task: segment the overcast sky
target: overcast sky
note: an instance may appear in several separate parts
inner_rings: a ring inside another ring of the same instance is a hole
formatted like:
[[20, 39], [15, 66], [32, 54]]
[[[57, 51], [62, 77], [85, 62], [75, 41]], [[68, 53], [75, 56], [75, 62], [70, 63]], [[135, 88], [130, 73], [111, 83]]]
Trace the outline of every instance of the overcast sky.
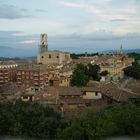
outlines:
[[40, 33], [47, 33], [49, 40], [49, 49], [57, 49], [76, 52], [84, 52], [86, 51], [91, 52], [112, 49], [119, 49], [121, 44], [123, 44], [124, 49], [129, 49], [140, 48], [140, 0], [0, 0], [0, 46], [5, 46], [18, 48], [31, 49], [36, 49], [38, 45], [39, 41], [39, 37]]

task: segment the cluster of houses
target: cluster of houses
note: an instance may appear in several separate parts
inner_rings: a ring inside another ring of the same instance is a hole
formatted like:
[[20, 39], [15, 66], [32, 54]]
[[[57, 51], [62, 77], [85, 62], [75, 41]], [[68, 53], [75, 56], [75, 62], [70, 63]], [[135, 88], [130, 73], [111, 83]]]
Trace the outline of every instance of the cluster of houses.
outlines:
[[40, 103], [44, 105], [48, 105], [55, 108], [58, 111], [65, 115], [65, 113], [70, 111], [72, 110], [76, 110], [79, 112], [80, 110], [84, 110], [87, 106], [91, 106], [94, 107], [99, 110], [104, 108], [108, 106], [109, 105], [118, 103], [123, 101], [132, 100], [136, 98], [137, 98], [138, 94], [132, 92], [126, 89], [122, 88], [118, 85], [116, 83], [112, 82], [103, 83], [95, 81], [90, 81], [87, 85], [86, 87], [67, 87], [55, 86], [51, 86], [46, 88], [42, 91], [37, 93], [29, 92], [25, 92], [20, 95], [20, 99], [23, 101], [29, 101], [36, 102]]
[[81, 64], [87, 65], [88, 63], [100, 65], [102, 71], [107, 70], [109, 73], [109, 77], [117, 77], [117, 79], [123, 76], [123, 68], [127, 66], [131, 65], [134, 59], [129, 57], [125, 54], [122, 53], [114, 55], [104, 55], [89, 57], [81, 57], [78, 59], [72, 61], [69, 53], [57, 51], [48, 51], [47, 36], [46, 34], [41, 34], [40, 52], [37, 58], [37, 62], [32, 62], [28, 61], [22, 62], [21, 61], [17, 62], [11, 62], [0, 65], [0, 101], [13, 101], [20, 100], [25, 102], [27, 101], [36, 102], [40, 103], [44, 105], [48, 105], [60, 112], [65, 116], [70, 115], [70, 111], [76, 111], [82, 113], [87, 106], [92, 106], [98, 109], [102, 109], [111, 104], [119, 103], [120, 102], [137, 98], [138, 94], [133, 92], [127, 88], [124, 88], [120, 85], [114, 82], [109, 80], [103, 80], [99, 82], [95, 81], [91, 81], [84, 87], [71, 87], [70, 84], [71, 77], [76, 64], [83, 63]]

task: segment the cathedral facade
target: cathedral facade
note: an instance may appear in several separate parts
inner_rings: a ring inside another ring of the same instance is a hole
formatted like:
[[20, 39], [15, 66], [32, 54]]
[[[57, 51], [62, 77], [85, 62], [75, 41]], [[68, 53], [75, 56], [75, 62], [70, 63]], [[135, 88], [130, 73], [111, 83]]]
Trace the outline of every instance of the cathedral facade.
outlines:
[[60, 64], [69, 63], [71, 61], [70, 54], [70, 53], [57, 50], [49, 51], [48, 50], [48, 39], [47, 34], [41, 34], [40, 37], [40, 44], [39, 48], [40, 46], [40, 51], [37, 57], [37, 64]]

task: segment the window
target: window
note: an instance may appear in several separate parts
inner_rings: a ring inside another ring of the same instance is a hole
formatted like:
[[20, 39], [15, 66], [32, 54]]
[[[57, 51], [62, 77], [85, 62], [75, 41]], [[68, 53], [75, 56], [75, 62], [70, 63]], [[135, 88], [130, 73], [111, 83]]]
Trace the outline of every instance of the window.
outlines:
[[28, 96], [23, 96], [23, 99], [28, 99]]
[[41, 56], [41, 58], [44, 58], [44, 56]]
[[51, 58], [51, 54], [49, 54], [49, 58]]
[[113, 102], [113, 100], [111, 96], [108, 100], [108, 104], [112, 104]]
[[98, 92], [95, 92], [95, 96], [98, 96]]
[[59, 56], [56, 56], [56, 58], [59, 58]]

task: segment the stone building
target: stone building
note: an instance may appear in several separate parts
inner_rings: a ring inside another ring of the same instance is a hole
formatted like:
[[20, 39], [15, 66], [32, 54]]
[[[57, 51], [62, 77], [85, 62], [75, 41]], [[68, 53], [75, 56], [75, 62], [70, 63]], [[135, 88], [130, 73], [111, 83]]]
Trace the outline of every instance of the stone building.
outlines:
[[56, 50], [52, 51], [48, 51], [48, 39], [47, 34], [41, 34], [40, 37], [40, 51], [37, 57], [37, 64], [62, 64], [67, 63], [71, 61], [70, 57], [70, 53], [66, 52], [64, 52]]
[[15, 82], [16, 80], [16, 72], [17, 64], [13, 64], [15, 63], [11, 64], [10, 63], [8, 64], [0, 64], [0, 86], [1, 86], [10, 82]]

